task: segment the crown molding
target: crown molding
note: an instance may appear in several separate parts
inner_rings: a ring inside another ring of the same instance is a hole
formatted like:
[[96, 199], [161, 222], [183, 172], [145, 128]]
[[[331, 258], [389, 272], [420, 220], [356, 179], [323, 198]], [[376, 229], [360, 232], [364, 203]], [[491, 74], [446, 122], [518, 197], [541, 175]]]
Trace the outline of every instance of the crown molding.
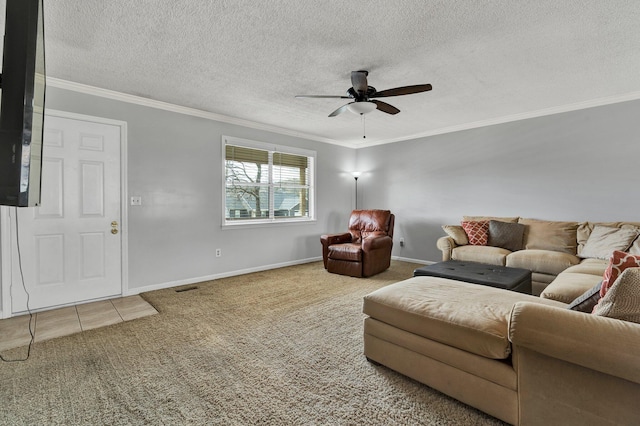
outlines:
[[640, 99], [640, 91], [574, 103], [543, 109], [450, 126], [392, 139], [385, 139], [374, 141], [366, 141], [350, 143], [303, 133], [265, 124], [173, 104], [133, 95], [51, 77], [46, 77], [46, 83], [51, 86], [77, 92], [162, 110], [250, 128], [293, 137], [297, 137], [356, 149], [428, 137], [432, 136], [528, 119], [585, 109]]
[[344, 146], [342, 142], [330, 139], [265, 124], [237, 118], [188, 107], [173, 104], [133, 95], [60, 79], [51, 77], [46, 78], [47, 85], [58, 88], [133, 104], [211, 120], [270, 132], [295, 137]]
[[600, 98], [543, 109], [510, 115], [452, 126], [445, 127], [404, 137], [368, 143], [364, 147], [364, 142], [356, 147], [360, 148], [423, 138], [438, 135], [494, 125], [551, 115], [596, 107], [640, 99], [640, 91], [619, 95]]

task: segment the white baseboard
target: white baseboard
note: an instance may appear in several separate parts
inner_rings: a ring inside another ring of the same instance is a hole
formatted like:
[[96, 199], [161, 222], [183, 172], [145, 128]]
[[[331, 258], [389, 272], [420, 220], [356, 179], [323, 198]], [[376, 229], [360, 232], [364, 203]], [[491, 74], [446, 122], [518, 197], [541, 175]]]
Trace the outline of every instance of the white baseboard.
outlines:
[[[212, 275], [197, 277], [174, 281], [150, 285], [142, 287], [129, 289], [124, 295], [127, 296], [134, 295], [146, 292], [181, 286], [209, 281], [256, 272], [258, 272], [290, 266], [309, 263], [318, 261], [322, 261], [322, 257], [316, 257], [269, 265], [265, 265], [257, 267], [221, 273]], [[418, 259], [414, 259], [402, 257], [392, 256], [392, 259], [406, 262], [429, 265], [437, 262]]]
[[269, 265], [265, 265], [257, 267], [221, 273], [212, 275], [197, 277], [174, 281], [150, 285], [137, 288], [131, 288], [126, 291], [125, 296], [134, 295], [150, 291], [158, 290], [185, 285], [194, 284], [219, 279], [251, 273], [258, 272], [290, 266], [314, 262], [323, 260], [321, 256], [312, 258], [298, 260]]
[[433, 264], [438, 262], [424, 260], [422, 259], [415, 259], [397, 256], [392, 256], [392, 259], [395, 260], [403, 261], [413, 263], [423, 264], [428, 265]]

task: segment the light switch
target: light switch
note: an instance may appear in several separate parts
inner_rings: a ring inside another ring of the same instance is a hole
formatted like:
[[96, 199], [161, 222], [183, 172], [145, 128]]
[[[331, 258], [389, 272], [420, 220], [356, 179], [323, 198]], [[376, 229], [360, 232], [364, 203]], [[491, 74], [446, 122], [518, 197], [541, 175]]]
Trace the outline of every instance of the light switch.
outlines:
[[131, 199], [131, 205], [133, 206], [137, 206], [142, 205], [142, 198], [139, 196], [132, 196]]

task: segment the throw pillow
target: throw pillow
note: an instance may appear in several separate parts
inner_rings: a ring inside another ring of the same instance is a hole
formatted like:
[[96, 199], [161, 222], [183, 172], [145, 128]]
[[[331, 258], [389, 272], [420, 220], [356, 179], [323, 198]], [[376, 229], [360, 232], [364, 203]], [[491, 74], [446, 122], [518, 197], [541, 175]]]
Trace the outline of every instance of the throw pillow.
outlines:
[[636, 256], [620, 251], [614, 251], [607, 267], [604, 273], [602, 285], [599, 296], [604, 297], [609, 289], [621, 273], [626, 269], [632, 267], [640, 267], [640, 256]]
[[597, 304], [600, 299], [600, 291], [602, 284], [601, 280], [597, 285], [588, 290], [569, 304], [568, 309], [586, 313], [591, 313]]
[[638, 323], [640, 323], [640, 268], [632, 267], [623, 271], [613, 284], [605, 296], [600, 301], [593, 311], [593, 314]]
[[518, 223], [526, 225], [524, 240], [525, 249], [536, 249], [563, 252], [575, 255], [577, 251], [577, 234], [578, 222], [547, 221], [521, 218]]
[[[636, 255], [640, 255], [640, 237], [639, 237], [634, 240], [630, 246], [626, 251], [632, 254]], [[636, 228], [636, 229], [640, 232], [640, 229]]]
[[469, 241], [467, 235], [462, 227], [458, 225], [443, 225], [442, 228], [447, 234], [447, 235], [453, 239], [456, 245], [460, 246], [469, 244]]
[[525, 226], [517, 223], [508, 223], [492, 220], [489, 223], [489, 228], [488, 245], [491, 246], [504, 248], [511, 251], [517, 251], [522, 249], [524, 232]]
[[626, 251], [638, 236], [638, 230], [631, 228], [621, 228], [596, 225], [587, 240], [578, 257], [587, 258], [608, 259], [613, 251]]
[[488, 241], [489, 221], [462, 221], [461, 224], [466, 234], [471, 245], [477, 245], [486, 246]]

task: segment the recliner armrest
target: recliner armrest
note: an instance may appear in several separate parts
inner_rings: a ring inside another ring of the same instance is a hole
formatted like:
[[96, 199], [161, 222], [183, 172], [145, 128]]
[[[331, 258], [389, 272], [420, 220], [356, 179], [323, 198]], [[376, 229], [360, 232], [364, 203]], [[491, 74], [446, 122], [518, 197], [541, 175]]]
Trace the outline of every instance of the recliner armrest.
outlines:
[[387, 236], [378, 236], [374, 237], [370, 237], [363, 239], [362, 248], [365, 252], [379, 249], [384, 248], [389, 248], [393, 246], [393, 241], [391, 237]]
[[329, 247], [330, 245], [334, 244], [351, 243], [352, 239], [351, 233], [347, 233], [335, 234], [329, 234], [321, 235], [321, 240], [323, 260], [324, 267], [326, 270], [327, 266]]
[[513, 307], [509, 322], [509, 340], [516, 346], [521, 346], [545, 355], [640, 384], [640, 324], [538, 304], [534, 302], [518, 302]]
[[350, 233], [346, 232], [348, 233], [332, 234], [321, 235], [321, 240], [322, 244], [330, 245], [334, 244], [349, 243], [352, 241], [352, 237]]

